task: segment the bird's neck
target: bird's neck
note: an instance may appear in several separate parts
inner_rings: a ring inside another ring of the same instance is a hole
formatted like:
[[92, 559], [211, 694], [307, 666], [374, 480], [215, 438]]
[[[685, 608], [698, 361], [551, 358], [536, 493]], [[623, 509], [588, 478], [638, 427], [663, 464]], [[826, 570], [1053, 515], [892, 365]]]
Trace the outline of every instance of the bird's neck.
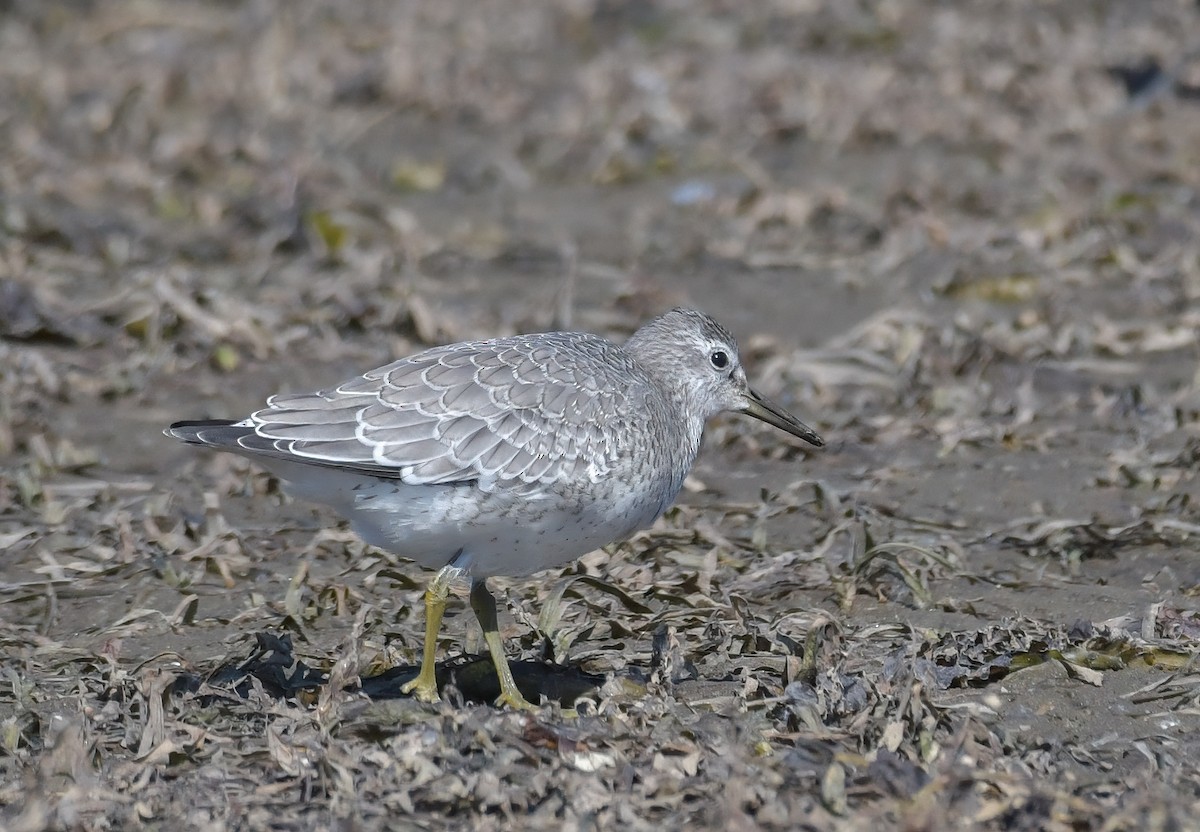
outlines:
[[673, 439], [667, 452], [673, 456], [677, 463], [675, 470], [682, 470], [685, 476], [695, 462], [700, 450], [705, 423], [705, 419], [690, 406], [687, 396], [675, 386], [668, 384], [662, 387], [673, 425]]
[[644, 327], [633, 334], [625, 345], [625, 350], [650, 378], [656, 388], [661, 391], [668, 411], [670, 422], [675, 426], [672, 430], [673, 437], [668, 450], [684, 468], [689, 469], [698, 455], [704, 427], [704, 416], [697, 413], [690, 403], [688, 392], [680, 383], [678, 361], [667, 345], [669, 341], [657, 336], [652, 327]]

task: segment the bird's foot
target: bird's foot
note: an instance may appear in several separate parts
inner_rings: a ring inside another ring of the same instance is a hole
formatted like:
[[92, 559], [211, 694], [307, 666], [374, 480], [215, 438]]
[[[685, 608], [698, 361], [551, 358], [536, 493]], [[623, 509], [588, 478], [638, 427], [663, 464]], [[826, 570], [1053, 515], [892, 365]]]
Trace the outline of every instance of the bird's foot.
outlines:
[[436, 703], [440, 701], [437, 685], [435, 677], [421, 673], [417, 677], [401, 686], [401, 693], [410, 694], [419, 701], [426, 703]]
[[514, 687], [510, 690], [504, 690], [494, 703], [498, 707], [508, 707], [514, 710], [530, 712], [540, 710], [539, 706], [529, 702], [524, 697], [518, 689]]

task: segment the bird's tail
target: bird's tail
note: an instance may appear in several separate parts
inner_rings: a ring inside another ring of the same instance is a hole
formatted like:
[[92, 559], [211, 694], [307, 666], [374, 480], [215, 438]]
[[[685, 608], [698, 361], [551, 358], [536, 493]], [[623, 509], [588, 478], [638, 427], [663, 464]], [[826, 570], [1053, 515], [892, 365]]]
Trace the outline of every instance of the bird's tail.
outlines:
[[164, 431], [165, 435], [178, 439], [189, 444], [231, 450], [247, 451], [240, 440], [254, 433], [253, 427], [245, 422], [236, 422], [229, 420], [194, 420], [176, 422]]

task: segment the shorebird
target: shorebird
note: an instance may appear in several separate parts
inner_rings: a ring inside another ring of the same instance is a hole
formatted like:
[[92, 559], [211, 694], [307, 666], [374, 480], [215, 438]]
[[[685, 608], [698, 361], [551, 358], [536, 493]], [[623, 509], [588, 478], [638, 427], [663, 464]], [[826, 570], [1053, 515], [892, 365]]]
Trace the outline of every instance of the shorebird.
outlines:
[[486, 583], [491, 576], [523, 576], [563, 564], [648, 526], [673, 503], [697, 457], [706, 420], [722, 411], [744, 412], [818, 447], [824, 444], [818, 433], [750, 388], [733, 337], [710, 316], [678, 307], [644, 324], [622, 346], [590, 333], [552, 332], [465, 342], [432, 348], [398, 360], [325, 391], [271, 396], [266, 407], [239, 421], [184, 421], [171, 425], [165, 433], [186, 442], [245, 455], [276, 475], [292, 495], [332, 506], [365, 541], [438, 571], [425, 592], [426, 625], [420, 673], [403, 688], [421, 701], [438, 701], [435, 662], [437, 636], [452, 582], [469, 579], [471, 601], [497, 672], [501, 691], [497, 705], [533, 708], [516, 686], [498, 632], [495, 600]]

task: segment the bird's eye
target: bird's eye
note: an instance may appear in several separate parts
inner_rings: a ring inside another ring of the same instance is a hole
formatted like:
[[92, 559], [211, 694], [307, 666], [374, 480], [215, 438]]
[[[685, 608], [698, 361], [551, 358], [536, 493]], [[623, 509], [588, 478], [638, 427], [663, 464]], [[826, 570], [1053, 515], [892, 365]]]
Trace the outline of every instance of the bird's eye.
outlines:
[[724, 350], [714, 350], [710, 356], [710, 361], [713, 367], [719, 370], [727, 367], [729, 363], [729, 356]]

